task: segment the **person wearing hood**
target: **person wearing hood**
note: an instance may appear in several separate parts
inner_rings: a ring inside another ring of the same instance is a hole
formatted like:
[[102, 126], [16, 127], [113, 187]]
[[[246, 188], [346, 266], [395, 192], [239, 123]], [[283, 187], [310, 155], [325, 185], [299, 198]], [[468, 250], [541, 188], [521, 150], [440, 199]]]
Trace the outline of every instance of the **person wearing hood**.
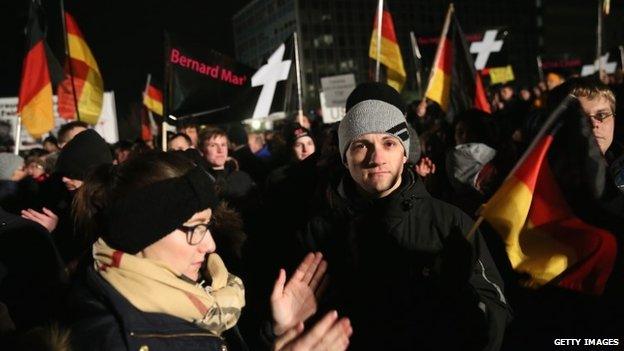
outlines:
[[42, 209], [29, 208], [21, 211], [22, 217], [39, 223], [51, 233], [66, 264], [75, 261], [83, 253], [86, 248], [85, 238], [74, 231], [74, 222], [72, 218], [70, 206], [75, 192], [82, 186], [84, 179], [90, 171], [100, 164], [112, 164], [113, 160], [108, 143], [96, 132], [90, 128], [79, 133], [66, 144], [62, 149], [57, 160], [54, 173], [41, 187], [40, 195], [43, 199]]

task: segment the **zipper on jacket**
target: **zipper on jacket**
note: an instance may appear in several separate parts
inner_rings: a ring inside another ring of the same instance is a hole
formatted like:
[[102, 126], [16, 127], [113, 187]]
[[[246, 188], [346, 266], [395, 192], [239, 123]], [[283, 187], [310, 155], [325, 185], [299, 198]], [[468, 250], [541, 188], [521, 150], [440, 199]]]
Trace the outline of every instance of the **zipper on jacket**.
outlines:
[[159, 333], [141, 333], [129, 332], [129, 336], [140, 338], [171, 338], [187, 336], [194, 337], [212, 337], [220, 339], [222, 341], [224, 341], [224, 338], [210, 333], [198, 333], [200, 332], [184, 333], [167, 334]]

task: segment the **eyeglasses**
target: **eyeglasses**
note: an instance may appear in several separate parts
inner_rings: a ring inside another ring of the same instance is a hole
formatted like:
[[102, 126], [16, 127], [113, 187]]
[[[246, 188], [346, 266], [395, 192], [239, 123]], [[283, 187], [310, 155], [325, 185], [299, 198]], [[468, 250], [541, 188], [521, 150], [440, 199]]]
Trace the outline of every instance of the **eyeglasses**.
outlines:
[[199, 225], [189, 226], [181, 225], [178, 229], [185, 232], [188, 245], [198, 245], [202, 241], [206, 234], [209, 230], [209, 225], [205, 224], [197, 224]]
[[607, 119], [614, 116], [614, 113], [610, 112], [600, 112], [594, 115], [592, 115], [586, 114], [587, 117], [591, 119], [594, 119], [599, 122], [602, 122]]

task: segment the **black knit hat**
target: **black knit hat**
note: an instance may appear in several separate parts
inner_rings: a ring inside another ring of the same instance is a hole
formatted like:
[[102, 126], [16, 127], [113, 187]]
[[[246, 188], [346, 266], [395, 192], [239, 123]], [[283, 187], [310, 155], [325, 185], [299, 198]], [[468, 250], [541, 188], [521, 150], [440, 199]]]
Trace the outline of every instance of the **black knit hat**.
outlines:
[[103, 138], [95, 131], [91, 129], [87, 129], [76, 136], [64, 146], [59, 155], [55, 168], [58, 173], [69, 178], [83, 180], [90, 169], [101, 164], [111, 164], [113, 161], [109, 146]]
[[284, 126], [282, 133], [284, 137], [284, 140], [289, 147], [293, 146], [298, 139], [307, 136], [313, 138], [309, 130], [301, 126], [299, 123], [294, 122]]
[[367, 100], [379, 100], [395, 106], [405, 115], [407, 111], [407, 106], [397, 91], [389, 85], [377, 82], [366, 82], [358, 85], [347, 98], [346, 107], [347, 112], [354, 106], [360, 102]]
[[207, 208], [215, 209], [219, 202], [209, 175], [200, 167], [196, 167], [183, 176], [165, 180], [134, 190], [125, 196], [112, 203], [104, 212], [105, 229], [103, 235], [106, 242], [113, 248], [127, 253], [134, 254], [171, 233], [196, 213]]

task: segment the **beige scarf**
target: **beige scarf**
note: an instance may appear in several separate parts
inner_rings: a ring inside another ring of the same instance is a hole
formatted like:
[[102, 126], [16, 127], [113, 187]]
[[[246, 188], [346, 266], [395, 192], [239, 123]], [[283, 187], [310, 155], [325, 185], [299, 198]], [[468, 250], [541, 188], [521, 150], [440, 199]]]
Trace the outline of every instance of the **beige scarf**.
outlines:
[[229, 273], [220, 257], [214, 253], [209, 255], [207, 267], [212, 279], [212, 285], [204, 288], [197, 284], [193, 284], [179, 278], [180, 274], [172, 270], [169, 266], [162, 262], [136, 256], [112, 249], [101, 238], [93, 244], [93, 255], [95, 262], [95, 268], [104, 279], [108, 282], [135, 307], [144, 312], [164, 313], [192, 322], [216, 335], [219, 335], [236, 324], [245, 303], [244, 294], [244, 287], [241, 279]]

